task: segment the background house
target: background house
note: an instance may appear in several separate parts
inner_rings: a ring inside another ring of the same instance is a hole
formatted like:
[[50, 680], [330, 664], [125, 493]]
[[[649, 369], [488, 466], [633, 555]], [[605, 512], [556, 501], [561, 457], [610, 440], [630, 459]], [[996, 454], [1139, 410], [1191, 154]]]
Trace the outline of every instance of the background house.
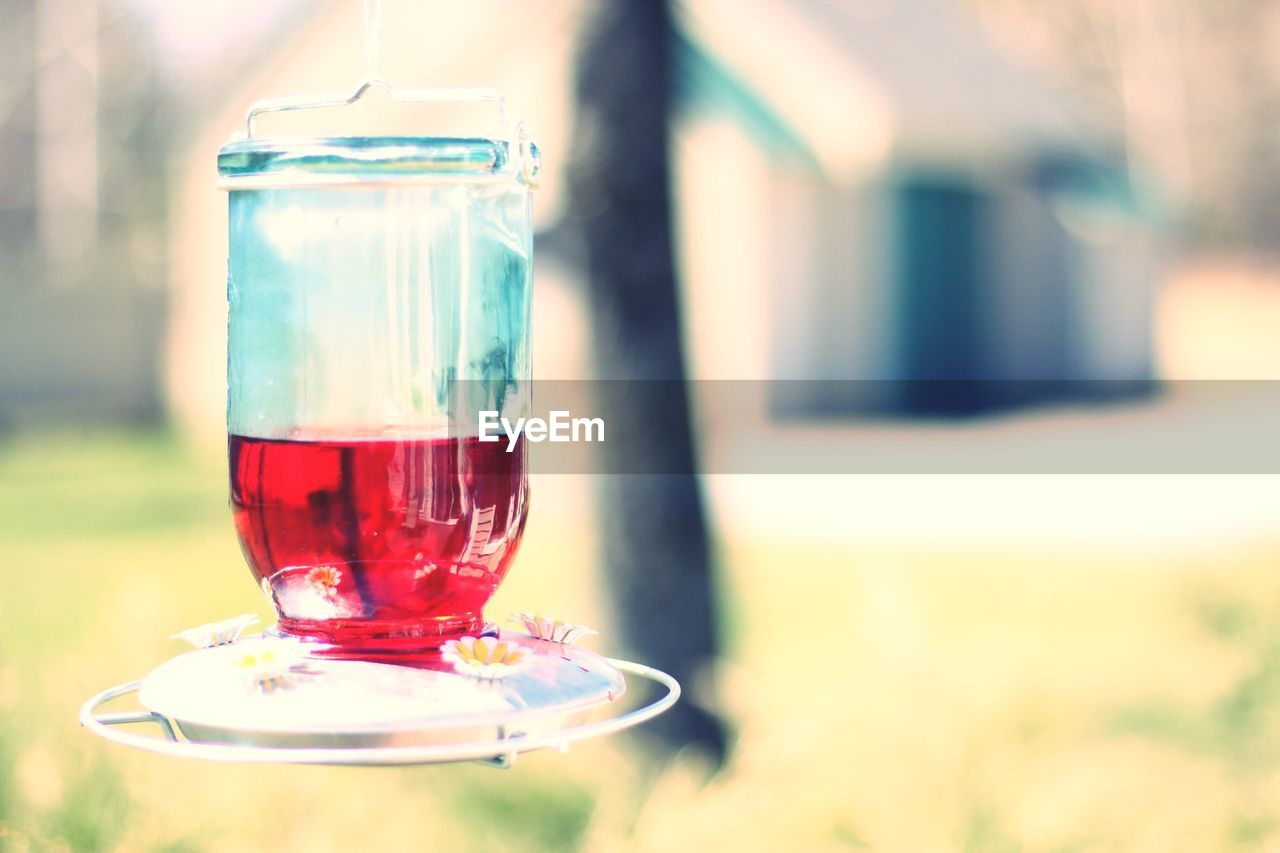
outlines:
[[[974, 410], [1081, 391], [1059, 379], [1148, 381], [1153, 375], [1153, 286], [1160, 272], [1158, 235], [1134, 198], [1115, 152], [1117, 137], [1085, 109], [993, 46], [970, 17], [940, 0], [912, 0], [861, 13], [856, 4], [759, 2], [748, 17], [719, 0], [682, 4], [678, 78], [683, 106], [676, 147], [680, 255], [688, 314], [686, 341], [695, 378], [888, 380], [860, 385], [785, 386], [773, 407], [794, 414], [865, 410], [909, 414], [948, 405]], [[216, 149], [240, 128], [247, 103], [262, 96], [351, 87], [363, 73], [361, 47], [349, 35], [360, 27], [359, 9], [338, 4], [291, 23], [290, 47], [255, 74], [235, 76], [214, 110], [202, 109], [177, 156], [183, 178], [171, 195], [173, 295], [169, 398], [180, 421], [217, 434], [221, 427], [222, 327], [208, 320], [219, 313], [224, 199], [209, 190]], [[381, 73], [396, 85], [494, 85], [507, 93], [516, 114], [530, 119], [545, 158], [546, 178], [534, 204], [540, 232], [565, 232], [564, 167], [573, 145], [570, 67], [583, 7], [570, 2], [451, 13], [426, 5], [397, 9], [397, 32], [386, 32]], [[589, 376], [590, 365], [571, 363], [580, 351], [577, 271], [556, 240], [543, 240], [539, 256], [535, 369], [543, 376]], [[290, 132], [372, 126], [417, 133], [463, 117], [376, 103], [354, 111], [288, 118]], [[1001, 398], [984, 385], [982, 399], [933, 400], [929, 388], [897, 379], [1038, 379]]]
[[[1137, 388], [1154, 375], [1152, 330], [1153, 289], [1162, 271], [1159, 233], [1128, 183], [1117, 134], [1070, 96], [995, 48], [970, 18], [952, 4], [924, 0], [868, 6], [814, 2], [762, 3], [752, 16], [733, 15], [728, 3], [706, 2], [686, 5], [688, 112], [681, 140], [683, 222], [687, 227], [688, 296], [694, 316], [690, 336], [701, 374], [776, 378], [886, 380], [844, 387], [828, 384], [786, 386], [782, 409], [822, 413], [867, 409], [908, 414], [975, 410], [1102, 389], [1060, 380], [1125, 380]], [[1025, 380], [965, 388], [896, 381], [940, 379]], [[751, 321], [719, 322], [736, 305], [756, 304]]]

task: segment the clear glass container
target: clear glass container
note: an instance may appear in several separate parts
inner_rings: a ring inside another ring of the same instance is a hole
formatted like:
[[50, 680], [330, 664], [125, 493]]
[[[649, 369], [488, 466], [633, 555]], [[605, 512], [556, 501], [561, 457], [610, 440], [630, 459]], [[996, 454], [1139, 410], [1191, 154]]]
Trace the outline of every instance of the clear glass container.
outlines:
[[280, 631], [333, 644], [336, 652], [365, 657], [430, 651], [447, 639], [484, 630], [482, 609], [508, 571], [521, 539], [529, 503], [524, 444], [479, 442], [476, 411], [489, 409], [520, 417], [528, 384], [532, 240], [529, 196], [537, 149], [515, 139], [419, 137], [350, 137], [276, 141], [251, 137], [223, 146], [217, 164], [229, 197], [228, 433], [232, 509], [248, 565], [278, 611]]

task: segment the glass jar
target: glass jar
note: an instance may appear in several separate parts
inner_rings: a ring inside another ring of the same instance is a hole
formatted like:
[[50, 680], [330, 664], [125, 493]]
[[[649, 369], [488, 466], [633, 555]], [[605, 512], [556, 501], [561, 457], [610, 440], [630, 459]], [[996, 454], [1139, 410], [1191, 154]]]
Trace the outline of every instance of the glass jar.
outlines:
[[528, 507], [527, 467], [523, 443], [479, 442], [475, 412], [484, 409], [519, 418], [530, 379], [529, 338], [532, 239], [529, 192], [537, 169], [537, 149], [518, 138], [342, 137], [274, 141], [250, 136], [222, 147], [217, 165], [229, 198], [228, 434], [232, 508], [239, 538], [250, 568], [277, 610], [281, 632], [332, 644], [337, 652], [361, 656], [428, 651], [450, 638], [484, 631], [482, 609], [508, 571], [521, 539]]

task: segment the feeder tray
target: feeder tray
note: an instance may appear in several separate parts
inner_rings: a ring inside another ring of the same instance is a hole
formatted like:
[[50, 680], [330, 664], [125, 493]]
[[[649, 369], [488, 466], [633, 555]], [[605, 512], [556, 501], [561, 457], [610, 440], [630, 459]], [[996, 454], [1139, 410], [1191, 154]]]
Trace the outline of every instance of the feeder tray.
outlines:
[[[351, 765], [410, 765], [473, 761], [508, 768], [519, 754], [547, 748], [566, 750], [572, 742], [616, 732], [651, 719], [676, 703], [681, 688], [668, 674], [641, 664], [606, 658], [572, 646], [540, 640], [521, 633], [503, 631], [501, 638], [515, 640], [533, 657], [527, 668], [497, 680], [455, 673], [386, 663], [334, 659], [308, 654], [285, 685], [269, 690], [249, 689], [230, 661], [243, 652], [235, 643], [196, 650], [165, 661], [143, 679], [113, 687], [90, 698], [81, 709], [80, 722], [94, 734], [123, 745], [166, 755], [229, 762]], [[636, 709], [602, 716], [602, 710], [615, 708], [627, 688], [626, 676], [665, 687], [663, 695]], [[99, 714], [101, 705], [135, 692], [142, 710]], [[126, 730], [120, 726], [143, 723], [156, 725], [156, 735]]]

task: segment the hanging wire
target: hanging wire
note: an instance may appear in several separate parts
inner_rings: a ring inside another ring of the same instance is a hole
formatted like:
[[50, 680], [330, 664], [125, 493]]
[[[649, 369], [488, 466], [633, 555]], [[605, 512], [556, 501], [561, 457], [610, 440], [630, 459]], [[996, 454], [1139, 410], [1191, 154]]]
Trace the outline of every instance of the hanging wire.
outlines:
[[382, 26], [382, 0], [364, 0], [365, 53], [366, 65], [366, 79], [372, 80], [379, 79], [380, 41]]

